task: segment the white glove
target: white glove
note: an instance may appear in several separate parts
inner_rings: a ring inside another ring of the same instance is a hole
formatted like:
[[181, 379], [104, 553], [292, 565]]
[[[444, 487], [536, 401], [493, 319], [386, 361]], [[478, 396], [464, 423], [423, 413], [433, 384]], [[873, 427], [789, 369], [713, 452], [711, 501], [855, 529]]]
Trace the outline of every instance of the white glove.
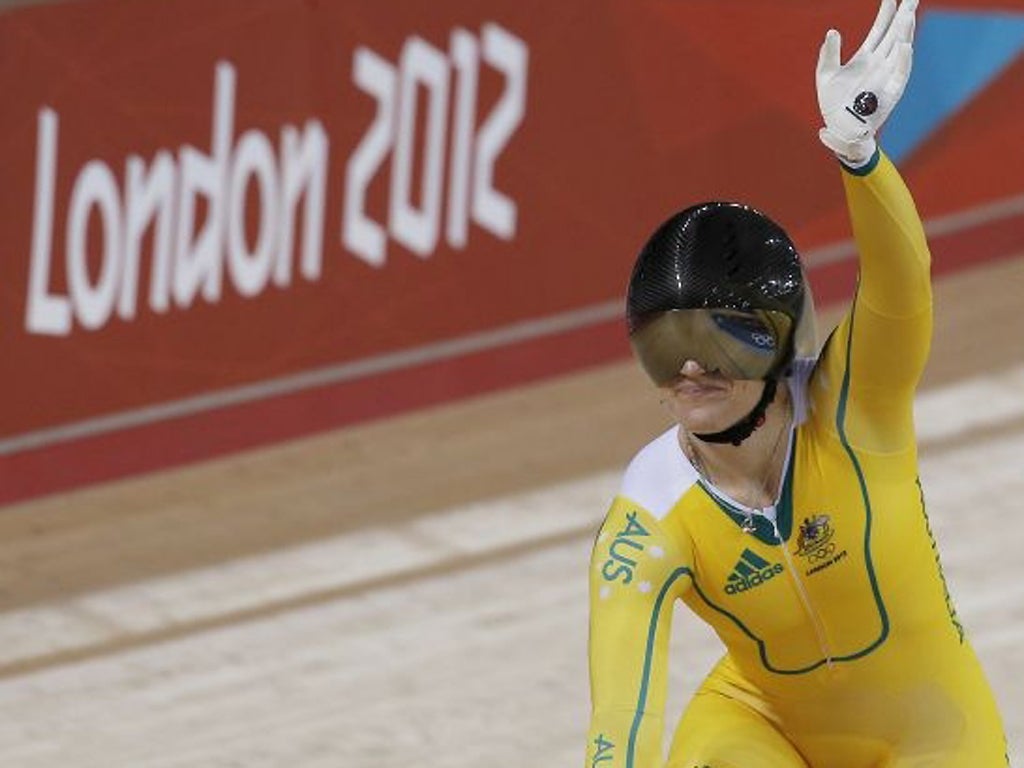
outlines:
[[902, 95], [910, 75], [917, 0], [903, 0], [897, 9], [897, 0], [883, 0], [870, 32], [858, 51], [844, 66], [840, 62], [841, 36], [834, 28], [828, 31], [820, 52], [816, 75], [818, 102], [826, 126], [819, 131], [820, 140], [848, 166], [854, 168], [862, 167], [871, 161], [877, 149], [876, 135]]

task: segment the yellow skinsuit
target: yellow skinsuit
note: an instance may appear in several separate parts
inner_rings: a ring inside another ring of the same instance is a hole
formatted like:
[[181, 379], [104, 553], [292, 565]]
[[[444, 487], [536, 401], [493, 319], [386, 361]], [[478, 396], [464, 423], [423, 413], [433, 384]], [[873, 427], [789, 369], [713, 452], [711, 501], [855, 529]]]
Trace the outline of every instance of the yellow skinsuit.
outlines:
[[999, 768], [1008, 764], [1004, 736], [992, 694], [950, 601], [919, 485], [912, 408], [913, 394], [928, 354], [932, 322], [928, 248], [912, 199], [893, 165], [882, 155], [866, 171], [842, 173], [860, 257], [860, 276], [855, 302], [816, 360], [797, 360], [787, 380], [795, 411], [781, 490], [775, 506], [759, 512], [740, 506], [703, 481], [681, 452], [675, 427], [648, 445], [634, 458], [596, 540], [591, 563], [590, 668], [593, 707], [585, 768], [657, 768], [661, 766], [668, 641], [673, 603], [680, 598], [718, 633], [728, 651], [701, 686], [679, 723], [667, 765], [679, 768]]

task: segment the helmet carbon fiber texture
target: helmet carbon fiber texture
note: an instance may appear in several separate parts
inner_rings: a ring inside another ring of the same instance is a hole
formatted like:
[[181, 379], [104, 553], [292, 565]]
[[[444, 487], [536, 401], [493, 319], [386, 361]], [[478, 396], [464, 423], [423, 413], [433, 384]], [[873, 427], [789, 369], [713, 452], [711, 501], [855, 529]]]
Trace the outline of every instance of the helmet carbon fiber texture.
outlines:
[[[662, 224], [644, 246], [635, 264], [627, 293], [627, 322], [631, 340], [642, 365], [659, 385], [675, 374], [686, 359], [695, 359], [708, 369], [716, 369], [736, 378], [778, 378], [793, 359], [795, 330], [801, 320], [808, 293], [796, 248], [784, 230], [767, 216], [743, 204], [723, 202], [708, 202], [682, 210]], [[749, 340], [758, 339], [759, 348]]]

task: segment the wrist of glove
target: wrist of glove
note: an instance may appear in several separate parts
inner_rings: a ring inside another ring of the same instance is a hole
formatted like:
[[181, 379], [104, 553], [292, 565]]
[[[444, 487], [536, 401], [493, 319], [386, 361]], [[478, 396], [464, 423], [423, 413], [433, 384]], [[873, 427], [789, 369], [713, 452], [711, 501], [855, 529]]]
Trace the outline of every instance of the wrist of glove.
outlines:
[[846, 139], [832, 132], [827, 128], [821, 128], [819, 132], [819, 139], [826, 147], [830, 149], [843, 164], [852, 169], [859, 169], [869, 164], [878, 150], [878, 144], [873, 134], [851, 139]]
[[863, 44], [846, 64], [841, 64], [841, 36], [837, 30], [829, 30], [820, 51], [816, 75], [817, 96], [824, 124], [818, 138], [846, 165], [856, 170], [870, 163], [878, 148], [876, 136], [904, 92], [911, 70], [912, 48], [917, 0], [905, 0], [897, 6], [897, 0], [882, 0], [877, 17]]

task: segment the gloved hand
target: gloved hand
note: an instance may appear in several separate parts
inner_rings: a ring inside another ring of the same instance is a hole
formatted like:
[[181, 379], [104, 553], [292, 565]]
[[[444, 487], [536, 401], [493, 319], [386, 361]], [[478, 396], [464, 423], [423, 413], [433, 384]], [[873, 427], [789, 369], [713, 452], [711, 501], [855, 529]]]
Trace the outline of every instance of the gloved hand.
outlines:
[[910, 75], [917, 0], [903, 0], [897, 10], [897, 0], [883, 0], [870, 32], [858, 51], [845, 65], [840, 63], [841, 35], [833, 28], [827, 33], [820, 52], [816, 75], [818, 102], [826, 126], [819, 131], [819, 138], [850, 168], [864, 167], [873, 158], [877, 148], [876, 135], [902, 95]]

